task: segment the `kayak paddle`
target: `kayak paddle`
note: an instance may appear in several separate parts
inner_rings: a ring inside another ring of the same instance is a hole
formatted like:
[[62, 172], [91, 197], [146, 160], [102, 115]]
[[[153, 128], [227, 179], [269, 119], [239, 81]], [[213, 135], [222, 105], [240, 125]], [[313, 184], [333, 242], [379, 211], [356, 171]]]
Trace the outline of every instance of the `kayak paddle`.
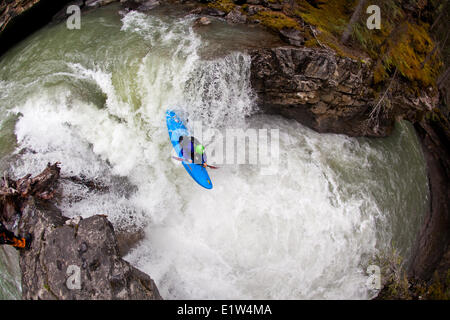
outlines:
[[[192, 160], [190, 159], [185, 159], [178, 157], [172, 156], [173, 159], [180, 161], [187, 161], [191, 163], [192, 163]], [[214, 166], [206, 164], [208, 165], [206, 166], [212, 169], [219, 169], [219, 167]]]

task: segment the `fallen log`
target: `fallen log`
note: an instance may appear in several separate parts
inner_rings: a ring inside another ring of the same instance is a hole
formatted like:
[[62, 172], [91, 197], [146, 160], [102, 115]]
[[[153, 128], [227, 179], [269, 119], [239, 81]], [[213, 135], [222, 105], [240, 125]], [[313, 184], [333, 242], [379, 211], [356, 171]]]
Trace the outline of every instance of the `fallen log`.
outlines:
[[20, 214], [23, 203], [31, 196], [44, 200], [52, 199], [55, 193], [58, 183], [60, 172], [59, 162], [55, 162], [52, 166], [49, 162], [46, 168], [41, 173], [32, 178], [30, 173], [15, 181], [4, 175], [0, 185], [0, 221], [1, 221], [7, 224], [15, 219]]

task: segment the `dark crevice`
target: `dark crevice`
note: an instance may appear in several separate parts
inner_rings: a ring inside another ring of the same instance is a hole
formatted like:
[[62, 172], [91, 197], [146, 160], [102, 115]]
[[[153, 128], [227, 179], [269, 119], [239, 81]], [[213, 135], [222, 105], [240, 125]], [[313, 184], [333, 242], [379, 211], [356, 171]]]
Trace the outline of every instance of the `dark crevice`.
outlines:
[[72, 0], [60, 0], [56, 1], [52, 0], [41, 0], [33, 6], [19, 15], [14, 17], [6, 26], [3, 32], [0, 33], [0, 57], [12, 47], [33, 33], [46, 25], [52, 21], [53, 16], [66, 6], [69, 3], [74, 1]]

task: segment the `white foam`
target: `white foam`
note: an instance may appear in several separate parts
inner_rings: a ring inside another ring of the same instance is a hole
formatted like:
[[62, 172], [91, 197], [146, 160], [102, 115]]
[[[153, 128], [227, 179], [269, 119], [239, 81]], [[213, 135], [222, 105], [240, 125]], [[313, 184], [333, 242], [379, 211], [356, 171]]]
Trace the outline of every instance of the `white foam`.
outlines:
[[[305, 155], [306, 147], [290, 148], [281, 140], [281, 152], [289, 152], [292, 161], [275, 176], [261, 176], [258, 170], [249, 168], [225, 167], [220, 170], [211, 172], [215, 187], [208, 192], [189, 186], [178, 191], [185, 203], [182, 212], [172, 212], [163, 225], [149, 225], [146, 242], [126, 258], [155, 277], [164, 297], [172, 298], [212, 298], [229, 299], [233, 298], [282, 299], [315, 298], [367, 298], [368, 292], [364, 285], [367, 278], [361, 271], [362, 255], [375, 253], [376, 232], [375, 217], [378, 213], [375, 202], [362, 195], [343, 200], [339, 191], [330, 191], [329, 186], [336, 178], [321, 158], [324, 154], [316, 152], [306, 161], [295, 161]], [[293, 123], [286, 127], [281, 123], [271, 122], [286, 134], [282, 136], [297, 145], [303, 138], [302, 133], [308, 136], [314, 148], [325, 145], [329, 148], [334, 148], [336, 142], [345, 143], [349, 138], [338, 136], [327, 137], [318, 135]], [[353, 158], [353, 164], [357, 164], [360, 160], [344, 149], [344, 155]], [[148, 245], [152, 249], [145, 250]]]

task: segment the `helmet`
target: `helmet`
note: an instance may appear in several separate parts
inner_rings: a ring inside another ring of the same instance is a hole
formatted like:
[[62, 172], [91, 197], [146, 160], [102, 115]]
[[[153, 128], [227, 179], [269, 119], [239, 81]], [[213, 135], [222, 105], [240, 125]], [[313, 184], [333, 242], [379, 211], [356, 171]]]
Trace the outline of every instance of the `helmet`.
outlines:
[[203, 145], [199, 144], [195, 146], [195, 152], [199, 154], [203, 154], [204, 153], [204, 149], [205, 149]]

